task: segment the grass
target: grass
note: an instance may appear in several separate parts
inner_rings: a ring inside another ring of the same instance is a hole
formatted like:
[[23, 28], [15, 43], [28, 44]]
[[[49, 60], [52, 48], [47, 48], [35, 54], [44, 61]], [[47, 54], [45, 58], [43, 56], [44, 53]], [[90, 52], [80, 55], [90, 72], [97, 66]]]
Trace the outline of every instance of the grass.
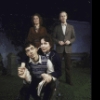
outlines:
[[[72, 66], [72, 70], [71, 71], [73, 83], [75, 85], [71, 86], [69, 85], [64, 83], [65, 79], [64, 67], [63, 69], [62, 67], [63, 73], [60, 79], [61, 81], [59, 85], [57, 86], [59, 86], [58, 91], [59, 92], [62, 94], [61, 97], [57, 98], [55, 95], [52, 100], [89, 100], [93, 99], [91, 97], [91, 68], [89, 67], [83, 67], [79, 66], [79, 67]], [[11, 76], [10, 75], [6, 76], [8, 75], [1, 76], [3, 75], [0, 75], [0, 100], [15, 100], [16, 96], [18, 96], [20, 88], [21, 88], [23, 84], [22, 85], [22, 81], [17, 75], [17, 68], [15, 68]], [[32, 98], [29, 100], [33, 100]]]

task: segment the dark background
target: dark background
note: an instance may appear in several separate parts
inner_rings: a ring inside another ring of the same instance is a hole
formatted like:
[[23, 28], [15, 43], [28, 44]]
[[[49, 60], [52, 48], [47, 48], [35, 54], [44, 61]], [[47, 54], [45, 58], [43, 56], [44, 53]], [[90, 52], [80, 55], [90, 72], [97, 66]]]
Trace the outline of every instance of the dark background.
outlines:
[[13, 14], [17, 14], [21, 15], [24, 14], [28, 16], [29, 16], [35, 13], [40, 13], [42, 16], [43, 17], [53, 18], [52, 17], [58, 18], [58, 15], [60, 11], [64, 10], [68, 13], [69, 17], [69, 19], [78, 20], [84, 21], [88, 21], [91, 22], [92, 16], [92, 0], [0, 0], [0, 12], [1, 16], [2, 14], [6, 15]]
[[[0, 16], [2, 19], [2, 27], [4, 30], [4, 32], [0, 30], [0, 54], [1, 54], [3, 58], [2, 60], [4, 60], [3, 63], [8, 65], [9, 70], [11, 66], [11, 71], [12, 76], [6, 76], [4, 77], [0, 76], [0, 100], [13, 100], [18, 96], [20, 88], [22, 87], [22, 80], [18, 77], [17, 72], [17, 66], [15, 66], [15, 64], [13, 56], [11, 61], [13, 62], [9, 66], [10, 60], [9, 62], [10, 59], [6, 56], [12, 53], [17, 54], [16, 52], [20, 50], [18, 50], [17, 46], [23, 45], [24, 40], [27, 36], [29, 29], [31, 25], [31, 17], [34, 13], [38, 13], [43, 17], [45, 25], [49, 32], [51, 32], [53, 25], [53, 23], [56, 23], [54, 19], [58, 19], [59, 12], [63, 10], [65, 10], [68, 14], [68, 19], [71, 20], [75, 20], [72, 22], [75, 27], [77, 37], [74, 45], [74, 49], [73, 50], [78, 52], [84, 50], [85, 51], [90, 49], [90, 58], [91, 59], [88, 59], [89, 57], [85, 58], [85, 60], [73, 62], [72, 65], [72, 77], [74, 85], [75, 86], [71, 87], [62, 82], [66, 80], [63, 72], [62, 78], [61, 76], [62, 81], [60, 84], [60, 89], [59, 87], [60, 93], [63, 95], [57, 99], [62, 100], [72, 100], [91, 100], [91, 75], [92, 59], [92, 46], [91, 44], [91, 49], [90, 46], [90, 42], [89, 42], [91, 34], [90, 29], [90, 25], [93, 25], [92, 24], [92, 0], [0, 0]], [[89, 25], [87, 22], [91, 23]], [[65, 72], [64, 69], [61, 70]], [[86, 23], [83, 22], [86, 21]], [[23, 54], [21, 53], [20, 53], [18, 54]], [[65, 66], [61, 67], [64, 68], [64, 67]], [[90, 61], [90, 66], [89, 64]]]
[[26, 38], [30, 27], [32, 26], [31, 21], [31, 17], [34, 13], [38, 13], [42, 16], [44, 24], [43, 24], [47, 29], [48, 33], [52, 33], [52, 31], [54, 27], [54, 23], [58, 21], [55, 21], [55, 19], [58, 20], [59, 15], [60, 11], [66, 11], [68, 14], [68, 20], [83, 21], [89, 22], [91, 26], [92, 24], [92, 0], [1, 0], [0, 3], [0, 16], [2, 19], [2, 26], [4, 29], [7, 36], [7, 38], [9, 38], [15, 46], [20, 45], [25, 41], [25, 37]]

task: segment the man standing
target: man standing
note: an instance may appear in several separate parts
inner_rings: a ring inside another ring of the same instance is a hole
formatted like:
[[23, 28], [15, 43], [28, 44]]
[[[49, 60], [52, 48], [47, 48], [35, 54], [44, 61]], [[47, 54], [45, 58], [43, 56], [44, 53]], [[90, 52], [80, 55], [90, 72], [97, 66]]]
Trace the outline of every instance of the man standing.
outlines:
[[61, 13], [60, 11], [59, 18], [61, 22], [59, 26], [58, 24], [54, 29], [53, 38], [56, 45], [56, 50], [59, 54], [61, 58], [64, 57], [65, 67], [66, 82], [67, 84], [72, 85], [71, 77], [70, 73], [71, 63], [70, 55], [72, 51], [71, 50], [72, 44], [75, 40], [75, 34], [74, 27], [66, 22], [68, 16], [66, 12], [64, 11], [62, 11]]

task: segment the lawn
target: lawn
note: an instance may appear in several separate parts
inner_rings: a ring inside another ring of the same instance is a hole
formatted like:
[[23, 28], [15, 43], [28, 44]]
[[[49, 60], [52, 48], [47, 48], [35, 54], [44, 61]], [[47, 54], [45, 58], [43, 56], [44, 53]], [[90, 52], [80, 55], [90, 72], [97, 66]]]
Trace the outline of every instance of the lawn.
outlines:
[[[77, 66], [79, 67], [73, 66], [72, 65], [71, 75], [72, 73], [73, 86], [71, 86], [65, 83], [65, 79], [64, 66], [62, 69], [63, 73], [61, 77], [60, 78], [60, 82], [58, 90], [59, 93], [60, 91], [61, 95], [60, 97], [55, 96], [55, 93], [53, 99], [51, 100], [89, 100], [93, 99], [91, 97], [91, 68], [89, 67], [85, 67]], [[23, 84], [22, 85], [22, 81], [17, 75], [17, 68], [15, 68], [11, 76], [9, 75], [1, 75], [1, 71], [0, 74], [0, 100], [16, 100], [14, 99], [18, 96], [20, 88], [21, 88]], [[29, 100], [33, 100], [32, 98]]]

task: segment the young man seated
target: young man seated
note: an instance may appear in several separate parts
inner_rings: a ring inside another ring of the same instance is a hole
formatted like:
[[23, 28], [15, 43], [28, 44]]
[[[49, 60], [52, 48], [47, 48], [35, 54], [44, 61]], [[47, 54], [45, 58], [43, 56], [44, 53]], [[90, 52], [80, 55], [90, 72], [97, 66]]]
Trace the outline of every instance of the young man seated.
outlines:
[[[35, 44], [36, 43], [31, 42], [27, 42], [25, 45], [24, 50], [25, 48], [25, 52], [28, 57], [25, 62], [26, 63], [22, 63], [20, 67], [18, 67], [18, 76], [23, 79], [24, 85], [21, 89], [20, 93], [21, 97], [21, 99], [19, 100], [29, 100], [30, 96], [31, 95], [34, 99], [35, 100], [47, 100], [51, 100], [52, 95], [55, 88], [55, 82], [56, 78], [53, 76], [52, 75], [52, 74], [54, 71], [53, 65], [49, 59], [46, 58], [48, 57], [42, 56], [37, 53], [38, 49]], [[41, 98], [41, 96], [38, 96], [37, 92], [37, 88], [39, 84], [42, 80], [46, 83], [45, 84], [43, 87], [42, 91], [44, 94], [42, 99]]]

